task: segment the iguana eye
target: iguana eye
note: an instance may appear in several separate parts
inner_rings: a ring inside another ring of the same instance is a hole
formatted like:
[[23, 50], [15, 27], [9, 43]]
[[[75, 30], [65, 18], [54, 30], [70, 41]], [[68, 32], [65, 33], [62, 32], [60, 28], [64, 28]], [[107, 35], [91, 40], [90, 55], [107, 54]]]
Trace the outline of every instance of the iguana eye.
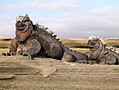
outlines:
[[17, 21], [17, 23], [20, 23], [20, 21]]
[[27, 20], [22, 20], [22, 22], [27, 22]]

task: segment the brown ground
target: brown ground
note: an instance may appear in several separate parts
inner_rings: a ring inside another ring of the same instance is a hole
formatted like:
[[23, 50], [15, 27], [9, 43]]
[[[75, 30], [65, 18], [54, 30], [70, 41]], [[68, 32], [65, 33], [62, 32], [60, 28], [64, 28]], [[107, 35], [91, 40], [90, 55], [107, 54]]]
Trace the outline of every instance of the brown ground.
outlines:
[[[35, 58], [35, 60], [29, 60], [28, 57], [18, 56], [11, 56], [7, 57], [3, 56], [0, 56], [0, 90], [119, 90], [119, 65], [96, 65], [98, 64], [93, 65], [85, 64], [71, 63], [67, 63], [53, 59], [47, 58]], [[1, 48], [0, 53], [5, 51], [7, 51], [2, 49]]]
[[[87, 43], [88, 39], [78, 38], [62, 38], [61, 40], [64, 45], [70, 48], [87, 48]], [[103, 38], [103, 40], [107, 43], [112, 46], [118, 47], [119, 49], [119, 38]], [[4, 39], [6, 38], [2, 39], [0, 37], [0, 48], [8, 48], [10, 44], [11, 40], [11, 39], [8, 38]]]

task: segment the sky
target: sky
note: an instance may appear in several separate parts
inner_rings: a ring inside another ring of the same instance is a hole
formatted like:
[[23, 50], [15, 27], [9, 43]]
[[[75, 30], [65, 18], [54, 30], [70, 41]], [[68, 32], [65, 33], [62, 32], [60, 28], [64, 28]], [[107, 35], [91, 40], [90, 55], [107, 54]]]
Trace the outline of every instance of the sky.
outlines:
[[60, 37], [63, 38], [87, 38], [91, 35], [94, 35], [98, 37], [109, 38], [118, 38], [119, 36], [119, 0], [0, 0], [0, 12], [1, 10], [0, 17], [0, 38], [14, 38], [15, 36], [15, 27], [16, 17], [22, 15], [28, 14], [30, 18], [33, 22], [34, 24], [38, 22], [41, 25], [43, 25], [47, 27]]

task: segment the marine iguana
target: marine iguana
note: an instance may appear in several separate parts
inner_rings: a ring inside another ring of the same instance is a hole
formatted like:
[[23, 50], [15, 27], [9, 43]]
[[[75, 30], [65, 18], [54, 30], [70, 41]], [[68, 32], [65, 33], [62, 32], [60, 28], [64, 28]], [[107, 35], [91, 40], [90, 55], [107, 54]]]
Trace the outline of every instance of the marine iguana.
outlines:
[[[52, 58], [60, 60], [69, 61], [69, 62], [72, 61], [89, 60], [88, 59], [87, 55], [71, 50], [62, 44], [61, 42], [53, 32], [49, 31], [48, 32], [48, 28], [41, 25], [35, 24], [33, 24], [33, 23], [30, 19], [28, 15], [24, 15], [26, 16], [18, 16], [16, 19], [16, 37], [12, 40], [10, 45], [9, 52], [7, 53], [3, 53], [3, 55], [10, 55], [8, 56], [12, 55], [16, 55], [17, 51], [18, 51], [18, 53], [22, 55], [26, 55], [30, 57], [35, 56], [33, 55], [38, 55], [38, 56], [42, 55]], [[18, 49], [19, 47], [19, 52], [18, 50]]]
[[92, 60], [92, 64], [95, 60], [96, 62], [97, 63], [104, 64], [108, 64], [112, 65], [115, 64], [119, 64], [119, 50], [116, 48], [111, 46], [105, 42], [100, 38], [98, 38], [94, 36], [90, 36], [87, 44], [88, 44], [89, 49], [90, 47], [90, 52], [87, 54], [90, 60]]

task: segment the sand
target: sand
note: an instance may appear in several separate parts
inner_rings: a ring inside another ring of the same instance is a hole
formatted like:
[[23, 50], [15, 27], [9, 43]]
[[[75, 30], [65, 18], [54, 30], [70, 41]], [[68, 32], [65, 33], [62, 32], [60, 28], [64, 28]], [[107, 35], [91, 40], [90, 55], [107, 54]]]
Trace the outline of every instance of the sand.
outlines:
[[94, 65], [86, 64], [72, 63], [68, 63], [61, 61], [49, 58], [39, 57], [40, 58], [35, 58], [35, 60], [29, 60], [28, 57], [20, 56], [1, 56], [1, 53], [8, 51], [5, 49], [0, 49], [0, 90], [119, 90], [119, 65], [104, 65], [92, 64]]

